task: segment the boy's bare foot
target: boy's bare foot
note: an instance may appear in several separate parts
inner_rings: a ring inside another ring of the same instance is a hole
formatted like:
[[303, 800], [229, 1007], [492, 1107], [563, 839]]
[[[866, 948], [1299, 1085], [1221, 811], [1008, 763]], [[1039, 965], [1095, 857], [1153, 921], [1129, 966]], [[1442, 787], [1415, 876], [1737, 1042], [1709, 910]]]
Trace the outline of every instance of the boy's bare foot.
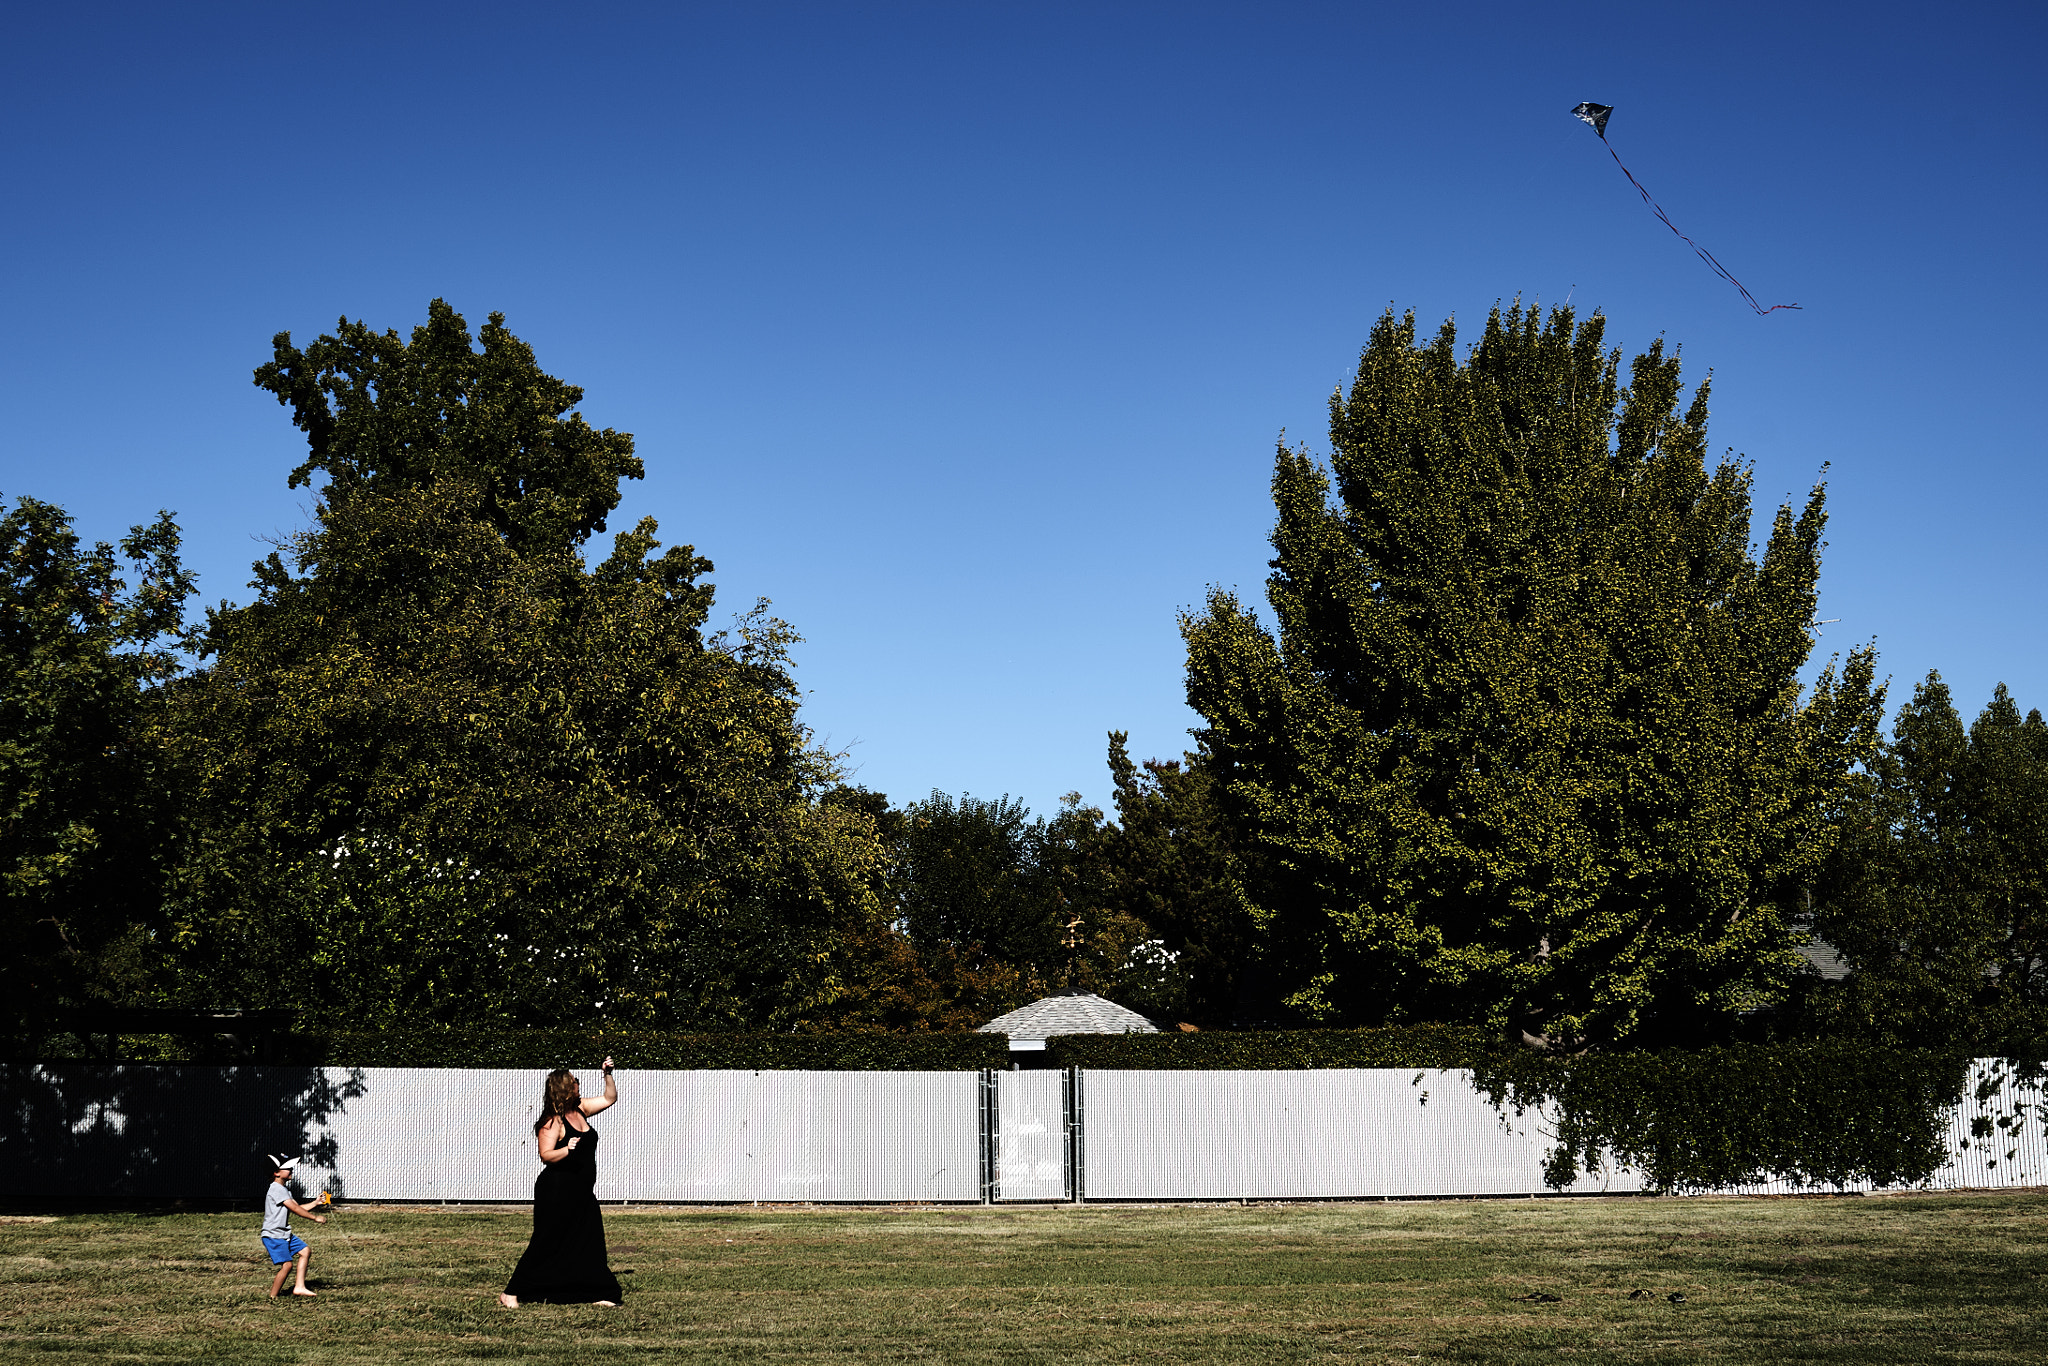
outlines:
[[302, 1286], [300, 1287], [295, 1287], [291, 1293], [296, 1297], [314, 1297], [318, 1293]]
[[503, 1307], [516, 1309], [520, 1305], [517, 1297], [507, 1293], [502, 1293], [497, 1297]]

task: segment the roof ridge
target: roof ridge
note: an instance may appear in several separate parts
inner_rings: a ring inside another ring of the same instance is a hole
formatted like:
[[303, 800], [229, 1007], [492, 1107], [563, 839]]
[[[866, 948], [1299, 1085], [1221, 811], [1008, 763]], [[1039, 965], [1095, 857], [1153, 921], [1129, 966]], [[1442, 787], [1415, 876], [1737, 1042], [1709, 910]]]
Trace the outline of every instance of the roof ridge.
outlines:
[[1059, 1034], [1084, 1034], [1153, 1033], [1159, 1030], [1146, 1016], [1092, 992], [1072, 991], [1042, 998], [1004, 1014], [979, 1027], [978, 1032], [1006, 1033], [1015, 1038], [1040, 1039]]

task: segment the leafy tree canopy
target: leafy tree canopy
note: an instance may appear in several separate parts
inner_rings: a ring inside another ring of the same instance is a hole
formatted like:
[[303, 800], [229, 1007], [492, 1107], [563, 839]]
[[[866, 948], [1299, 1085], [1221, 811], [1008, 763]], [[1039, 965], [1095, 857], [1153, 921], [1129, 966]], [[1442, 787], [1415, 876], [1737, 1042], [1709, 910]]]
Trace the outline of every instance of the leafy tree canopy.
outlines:
[[1819, 883], [1813, 924], [1854, 970], [1847, 980], [1819, 994], [1812, 1023], [1823, 1030], [1881, 1043], [1921, 1046], [1934, 1042], [1991, 1050], [2048, 1039], [2048, 728], [2038, 710], [2021, 714], [2004, 686], [1966, 729], [1940, 676], [1931, 672], [1895, 720], [1892, 739], [1870, 764], [1845, 808], [1842, 840]]
[[160, 689], [181, 667], [175, 649], [193, 579], [179, 562], [179, 532], [169, 513], [133, 530], [119, 545], [82, 546], [62, 508], [23, 497], [0, 517], [0, 812], [0, 932], [8, 947], [0, 956], [0, 997], [16, 1028], [40, 1010], [139, 990], [175, 821], [174, 783], [156, 734]]
[[1028, 808], [1006, 797], [990, 801], [936, 791], [907, 809], [899, 838], [897, 887], [900, 913], [913, 943], [926, 947], [972, 948], [1006, 961], [1051, 967], [1056, 960], [1062, 931], [1060, 869], [1040, 857], [1045, 821], [1031, 822]]
[[1881, 700], [1867, 649], [1802, 693], [1797, 673], [1809, 656], [1824, 515], [1823, 490], [1777, 512], [1760, 558], [1751, 552], [1750, 471], [1740, 462], [1707, 462], [1707, 386], [1683, 400], [1678, 361], [1656, 343], [1620, 378], [1620, 352], [1603, 350], [1603, 320], [1517, 307], [1491, 315], [1477, 346], [1461, 359], [1452, 324], [1420, 343], [1412, 315], [1377, 324], [1349, 392], [1332, 396], [1329, 469], [1283, 447], [1274, 472], [1273, 635], [1226, 591], [1185, 620], [1189, 701], [1207, 723], [1198, 736], [1227, 810], [1269, 867], [1248, 894], [1277, 1008], [1316, 1023], [1469, 1019], [1558, 1044], [1697, 1040], [1782, 997], [1798, 969], [1793, 905], [1827, 849], [1852, 765], [1874, 745]]
[[1187, 754], [1182, 761], [1150, 759], [1141, 766], [1129, 758], [1126, 732], [1110, 732], [1108, 758], [1114, 790], [1115, 821], [1102, 827], [1094, 843], [1097, 896], [1106, 905], [1143, 928], [1145, 944], [1119, 975], [1114, 999], [1133, 1008], [1205, 1027], [1242, 1023], [1259, 987], [1247, 972], [1255, 968], [1254, 933], [1243, 895], [1250, 854], [1240, 846], [1218, 803], [1211, 771], [1200, 754]]
[[863, 990], [869, 1002], [858, 1018], [923, 1027], [940, 1023], [971, 1027], [1053, 991], [1099, 991], [1140, 1010], [1174, 1010], [1183, 1003], [1178, 979], [1149, 926], [1124, 910], [1113, 889], [1114, 829], [1076, 794], [1069, 794], [1056, 815], [1036, 818], [1021, 804], [1006, 798], [987, 800], [935, 791], [885, 819], [890, 854], [881, 894], [897, 927], [890, 944], [878, 944]]
[[203, 837], [185, 868], [173, 909], [186, 954], [186, 995], [259, 1000], [288, 971], [296, 1000], [355, 1021], [583, 1023], [733, 1027], [791, 1023], [826, 1005], [843, 986], [846, 940], [876, 923], [870, 871], [882, 854], [867, 814], [817, 800], [835, 775], [799, 720], [787, 653], [796, 635], [759, 605], [731, 634], [706, 635], [711, 564], [685, 545], [661, 554], [652, 518], [617, 536], [610, 556], [589, 568], [574, 548], [618, 502], [616, 479], [640, 472], [628, 438], [562, 414], [579, 392], [543, 374], [495, 315], [475, 354], [461, 319], [437, 301], [410, 344], [351, 325], [296, 352], [284, 336], [256, 383], [292, 402], [313, 454], [293, 475], [329, 474], [313, 525], [258, 565], [255, 602], [210, 613], [202, 647], [209, 664], [176, 692], [178, 735], [198, 780]]
[[619, 503], [618, 481], [644, 476], [629, 434], [592, 428], [575, 409], [584, 392], [540, 371], [529, 346], [506, 329], [503, 315], [493, 312], [474, 345], [463, 318], [439, 298], [409, 340], [347, 319], [300, 351], [285, 331], [273, 338], [274, 359], [256, 371], [256, 384], [292, 408], [294, 424], [307, 434], [309, 455], [290, 475], [290, 487], [309, 485], [316, 473], [326, 476], [325, 498], [337, 505], [361, 489], [383, 494], [455, 480], [476, 490], [481, 509], [516, 550], [563, 549], [587, 540]]

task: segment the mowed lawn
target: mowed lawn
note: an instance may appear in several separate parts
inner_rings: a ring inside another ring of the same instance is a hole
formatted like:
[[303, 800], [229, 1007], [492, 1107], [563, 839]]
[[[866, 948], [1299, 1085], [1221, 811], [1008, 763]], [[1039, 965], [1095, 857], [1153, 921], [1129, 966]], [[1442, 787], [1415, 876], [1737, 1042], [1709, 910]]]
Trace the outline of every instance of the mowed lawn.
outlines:
[[81, 1215], [0, 1223], [0, 1361], [373, 1362], [489, 1360], [538, 1363], [681, 1362], [1546, 1362], [1558, 1360], [1804, 1362], [2048, 1362], [2048, 1194], [1994, 1195], [1757, 1200], [1728, 1199], [1544, 1200], [1217, 1208], [607, 1209], [608, 1235], [629, 1297], [621, 1309], [534, 1306], [506, 1312], [494, 1300], [528, 1234], [525, 1209], [343, 1208], [325, 1228], [310, 1226], [318, 1300], [269, 1300], [253, 1214]]

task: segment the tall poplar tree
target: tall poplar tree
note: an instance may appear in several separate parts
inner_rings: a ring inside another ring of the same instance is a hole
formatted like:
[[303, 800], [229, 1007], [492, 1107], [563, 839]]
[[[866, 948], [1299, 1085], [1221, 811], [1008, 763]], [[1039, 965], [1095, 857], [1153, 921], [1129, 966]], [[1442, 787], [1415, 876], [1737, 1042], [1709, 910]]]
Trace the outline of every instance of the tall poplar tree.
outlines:
[[1817, 885], [1813, 926], [1853, 969], [1848, 978], [1817, 991], [1810, 1023], [1823, 1031], [1910, 1047], [1937, 1039], [1986, 1050], [2036, 1046], [2048, 1036], [2048, 726], [2037, 709], [2023, 716], [2002, 683], [1975, 722], [1966, 728], [1940, 675], [1929, 674], [1898, 714], [1890, 741], [1862, 775], [1838, 845]]
[[1603, 350], [1603, 319], [1517, 306], [1491, 315], [1479, 343], [1461, 359], [1452, 324], [1419, 343], [1412, 315], [1377, 323], [1350, 390], [1331, 399], [1329, 468], [1282, 448], [1273, 477], [1272, 634], [1227, 591], [1184, 620], [1190, 703], [1207, 723], [1197, 734], [1220, 797], [1265, 871], [1245, 892], [1276, 1014], [1315, 1021], [1475, 1020], [1554, 1046], [1701, 1040], [1780, 998], [1798, 967], [1793, 906], [1827, 847], [1852, 766], [1874, 746], [1882, 702], [1867, 648], [1802, 692], [1798, 673], [1809, 657], [1824, 519], [1823, 489], [1777, 512], [1760, 558], [1751, 551], [1751, 472], [1738, 461], [1707, 461], [1707, 385], [1684, 401], [1677, 358], [1655, 343], [1620, 380], [1620, 352]]

